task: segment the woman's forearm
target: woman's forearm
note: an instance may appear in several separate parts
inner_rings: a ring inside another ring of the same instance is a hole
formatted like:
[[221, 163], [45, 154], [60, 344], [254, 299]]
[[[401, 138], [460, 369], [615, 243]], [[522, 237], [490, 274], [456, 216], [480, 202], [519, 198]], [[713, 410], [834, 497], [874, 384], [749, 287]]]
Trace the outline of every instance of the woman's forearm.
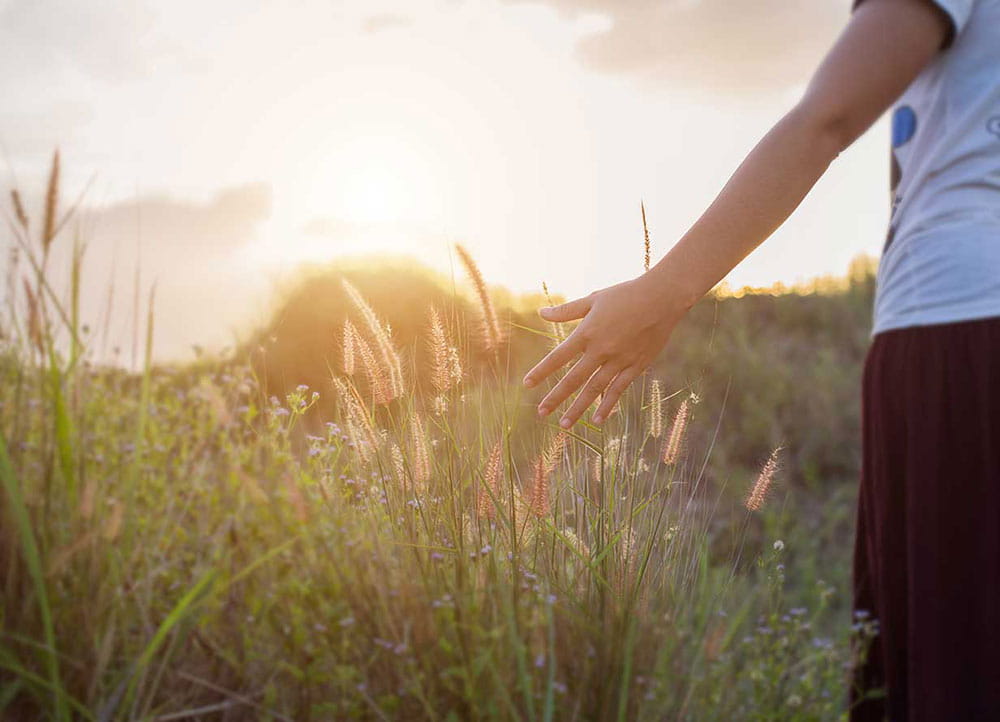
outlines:
[[575, 358], [576, 363], [539, 404], [539, 414], [548, 414], [580, 388], [578, 394], [559, 422], [565, 428], [570, 427], [600, 394], [603, 398], [593, 417], [595, 424], [604, 420], [625, 388], [657, 357], [683, 313], [769, 235], [792, 213], [835, 157], [876, 120], [938, 52], [949, 31], [949, 19], [932, 3], [921, 0], [867, 0], [855, 11], [848, 26], [818, 69], [801, 102], [760, 141], [699, 220], [655, 267], [642, 276], [540, 312], [545, 319], [556, 323], [582, 319], [577, 328], [526, 375], [525, 384], [532, 387]]
[[836, 156], [876, 120], [938, 52], [949, 31], [949, 20], [933, 3], [910, 0], [868, 0], [855, 12], [849, 25], [815, 73], [802, 100], [763, 139], [740, 166], [713, 204], [655, 268], [658, 291], [669, 292], [671, 300], [688, 306], [701, 297], [788, 218]]
[[744, 160], [715, 200], [692, 227], [649, 273], [657, 279], [657, 287], [674, 302], [686, 307], [692, 305], [713, 287], [738, 263], [769, 236], [788, 218], [843, 148], [840, 135], [804, 108], [797, 107], [776, 124]]

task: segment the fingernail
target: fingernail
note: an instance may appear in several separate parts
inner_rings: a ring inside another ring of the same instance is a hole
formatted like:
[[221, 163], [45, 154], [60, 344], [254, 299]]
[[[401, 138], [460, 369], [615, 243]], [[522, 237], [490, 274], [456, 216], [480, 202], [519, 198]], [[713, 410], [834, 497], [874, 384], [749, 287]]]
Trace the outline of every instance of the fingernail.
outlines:
[[565, 417], [564, 417], [560, 420], [559, 424], [561, 428], [567, 429], [571, 426], [571, 422], [569, 418]]
[[533, 378], [529, 377], [525, 377], [523, 380], [523, 385], [527, 388], [532, 388], [535, 384], [535, 382]]
[[594, 424], [600, 424], [604, 420], [602, 415], [597, 413], [595, 413], [592, 418]]
[[544, 416], [549, 413], [549, 409], [545, 406], [541, 406], [537, 407], [538, 416]]

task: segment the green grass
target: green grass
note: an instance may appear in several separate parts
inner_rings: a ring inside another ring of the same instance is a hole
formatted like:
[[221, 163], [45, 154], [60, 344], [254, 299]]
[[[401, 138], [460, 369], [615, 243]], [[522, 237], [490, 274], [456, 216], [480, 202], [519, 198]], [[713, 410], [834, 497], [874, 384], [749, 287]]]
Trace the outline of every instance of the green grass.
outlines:
[[[2, 600], [0, 611], [0, 714], [4, 719], [251, 720], [844, 720], [852, 645], [862, 648], [872, 629], [851, 623], [847, 604], [852, 489], [843, 485], [780, 485], [759, 513], [741, 506], [756, 471], [738, 463], [725, 432], [733, 407], [744, 424], [746, 402], [708, 372], [679, 461], [665, 465], [660, 454], [674, 412], [690, 389], [664, 380], [665, 430], [659, 439], [649, 435], [650, 379], [636, 383], [604, 430], [583, 423], [556, 446], [557, 429], [533, 418], [534, 397], [509, 380], [526, 361], [506, 347], [485, 356], [449, 315], [466, 374], [459, 385], [433, 391], [416, 363], [408, 363], [406, 394], [376, 405], [364, 376], [338, 376], [347, 392], [339, 399], [331, 382], [275, 394], [261, 368], [244, 353], [183, 368], [154, 366], [148, 334], [145, 370], [136, 375], [91, 364], [77, 312], [82, 251], [74, 251], [68, 313], [45, 281], [46, 257], [29, 258], [37, 243], [15, 226], [15, 241], [33, 263], [34, 312], [16, 287], [9, 290], [0, 349], [0, 441]], [[499, 442], [502, 471], [491, 486], [488, 459]], [[549, 452], [543, 495], [535, 491], [538, 464]]]

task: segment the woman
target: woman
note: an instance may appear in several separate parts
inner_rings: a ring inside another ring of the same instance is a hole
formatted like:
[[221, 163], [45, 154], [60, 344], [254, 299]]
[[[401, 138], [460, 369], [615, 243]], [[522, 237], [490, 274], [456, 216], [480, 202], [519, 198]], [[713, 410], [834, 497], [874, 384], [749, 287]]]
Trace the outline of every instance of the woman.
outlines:
[[[866, 359], [863, 388], [863, 460], [854, 561], [854, 609], [877, 618], [881, 629], [864, 667], [857, 670], [851, 720], [1000, 720], [1000, 0], [858, 0], [850, 22], [819, 67], [804, 95], [751, 152], [706, 212], [657, 265], [640, 277], [540, 312], [544, 319], [561, 322], [582, 319], [575, 331], [525, 376], [529, 388], [576, 358], [576, 363], [541, 402], [537, 411], [546, 416], [579, 389], [559, 423], [568, 429], [603, 392], [592, 421], [601, 424], [627, 386], [652, 362], [685, 312], [788, 217], [832, 161], [892, 105], [892, 215], [877, 278], [873, 340]], [[862, 700], [856, 689], [885, 688], [884, 699]]]

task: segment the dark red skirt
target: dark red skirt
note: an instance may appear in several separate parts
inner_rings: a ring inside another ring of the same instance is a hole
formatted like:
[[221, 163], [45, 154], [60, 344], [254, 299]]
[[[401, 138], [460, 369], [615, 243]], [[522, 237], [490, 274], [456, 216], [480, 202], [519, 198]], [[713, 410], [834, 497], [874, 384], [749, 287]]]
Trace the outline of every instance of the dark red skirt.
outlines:
[[[1000, 720], [1000, 317], [991, 319], [887, 331], [876, 336], [866, 357], [863, 386], [863, 455], [854, 556], [854, 609], [868, 611], [881, 628], [865, 661], [854, 669], [851, 722], [946, 722]], [[884, 688], [884, 699], [860, 701], [858, 688]]]

